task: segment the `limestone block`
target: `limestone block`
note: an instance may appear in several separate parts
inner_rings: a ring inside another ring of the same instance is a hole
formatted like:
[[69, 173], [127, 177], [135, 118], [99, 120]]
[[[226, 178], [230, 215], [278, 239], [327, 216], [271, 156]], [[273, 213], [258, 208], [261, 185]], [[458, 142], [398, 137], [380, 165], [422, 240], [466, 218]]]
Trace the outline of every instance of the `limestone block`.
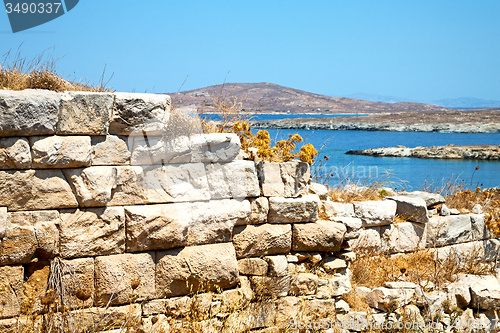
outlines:
[[112, 165], [130, 165], [130, 158], [131, 154], [128, 148], [126, 140], [122, 137], [111, 135], [106, 136], [94, 136], [91, 141], [92, 145], [92, 152], [91, 165], [95, 166]]
[[325, 185], [318, 183], [311, 183], [309, 186], [309, 191], [314, 194], [318, 195], [321, 200], [326, 200], [328, 196], [328, 189]]
[[320, 220], [314, 223], [294, 224], [292, 226], [292, 251], [320, 251], [324, 252], [329, 251], [339, 251], [341, 246], [346, 229], [345, 225], [341, 223]]
[[276, 321], [277, 325], [283, 328], [290, 326], [290, 320], [297, 320], [301, 306], [302, 302], [299, 297], [291, 296], [286, 296], [288, 297], [283, 297], [277, 300], [277, 306]]
[[0, 138], [0, 169], [30, 169], [32, 160], [31, 158], [29, 142], [26, 138], [16, 137], [12, 137], [10, 138]]
[[268, 275], [271, 276], [281, 277], [289, 275], [288, 274], [288, 263], [287, 259], [285, 255], [279, 255], [275, 256], [267, 256], [263, 258], [267, 262], [268, 266]]
[[407, 192], [403, 194], [411, 197], [417, 197], [421, 198], [426, 202], [427, 208], [431, 208], [439, 204], [444, 203], [445, 203], [445, 198], [441, 195], [436, 193], [432, 193], [420, 191], [415, 191], [411, 192]]
[[106, 206], [112, 198], [113, 191], [116, 187], [117, 170], [116, 167], [106, 166], [98, 166], [81, 169], [73, 169], [63, 170], [64, 174], [74, 190], [80, 206], [85, 207]]
[[328, 279], [329, 283], [328, 285], [330, 289], [331, 295], [331, 296], [336, 297], [350, 292], [352, 288], [351, 284], [350, 279], [349, 277], [345, 275], [340, 275], [342, 276], [336, 276]]
[[204, 290], [214, 290], [218, 288], [225, 289], [235, 286], [238, 281], [238, 266], [234, 246], [230, 243], [225, 243], [221, 244], [212, 244], [173, 249], [157, 253], [156, 280], [156, 297], [159, 298], [185, 295], [194, 292]]
[[0, 331], [3, 332], [15, 332], [18, 327], [18, 319], [16, 318], [8, 318], [10, 319], [6, 319], [0, 320]]
[[4, 266], [0, 268], [0, 302], [2, 311], [0, 313], [0, 319], [14, 317], [20, 315], [23, 290], [24, 270], [22, 266]]
[[356, 252], [365, 252], [370, 253], [379, 254], [383, 252], [381, 237], [381, 232], [380, 227], [373, 227], [369, 228], [366, 228], [360, 231], [360, 234], [358, 238], [349, 240], [348, 242], [350, 249]]
[[28, 263], [36, 256], [42, 259], [51, 258], [59, 254], [59, 233], [58, 229], [59, 219], [59, 213], [56, 211], [48, 211], [14, 212], [8, 213], [5, 234], [0, 243], [0, 265], [22, 263]]
[[70, 208], [79, 206], [72, 191], [63, 174], [60, 170], [37, 170], [15, 171], [8, 171], [0, 171], [0, 201], [2, 205], [8, 207], [9, 211], [26, 210], [52, 209], [57, 208]]
[[318, 276], [314, 274], [308, 273], [299, 273], [299, 274], [292, 276], [290, 289], [289, 292], [290, 295], [302, 296], [305, 295], [314, 295], [316, 292], [318, 284]]
[[483, 214], [470, 214], [472, 231], [472, 239], [476, 241], [484, 240], [485, 239], [492, 238], [490, 230], [486, 227], [485, 220], [485, 215]]
[[393, 223], [396, 212], [397, 206], [397, 202], [386, 200], [388, 201], [370, 201], [360, 202], [354, 203], [354, 209], [356, 217], [361, 218], [363, 223], [363, 227], [370, 226], [374, 226], [387, 225]]
[[393, 196], [384, 198], [384, 200], [392, 200], [397, 203], [397, 207], [396, 214], [402, 217], [407, 221], [423, 223], [427, 223], [429, 219], [428, 218], [427, 205], [423, 198], [417, 197], [397, 196]]
[[483, 262], [489, 262], [496, 261], [500, 252], [500, 240], [496, 239], [489, 239], [491, 240], [476, 241], [440, 247], [435, 253], [436, 258], [442, 261], [455, 261], [458, 266], [464, 266], [471, 260], [479, 260]]
[[298, 198], [293, 198], [273, 197], [269, 198], [269, 216], [268, 214], [269, 223], [286, 223], [309, 222], [315, 222], [318, 218], [318, 210], [319, 198], [315, 195], [308, 195]]
[[256, 198], [250, 198], [249, 201], [251, 205], [251, 213], [249, 217], [248, 224], [262, 224], [267, 223], [267, 219], [269, 210], [269, 203], [267, 197], [258, 197]]
[[192, 161], [194, 155], [203, 162], [210, 161], [205, 155], [208, 153], [208, 146], [204, 137], [200, 136], [187, 136], [183, 135], [175, 137], [171, 139], [166, 139], [162, 136], [156, 135], [148, 135], [143, 132], [139, 132], [129, 136], [128, 141], [131, 151], [131, 165], [149, 165], [175, 163], [188, 163]]
[[291, 225], [277, 225], [263, 224], [261, 225], [256, 225], [238, 226], [234, 228], [233, 237], [233, 243], [236, 250], [236, 254], [238, 258], [258, 257], [260, 256], [276, 254], [287, 254], [291, 250], [292, 236]]
[[[276, 316], [276, 306], [274, 300], [268, 300], [255, 303], [251, 303], [245, 311], [231, 313], [224, 323], [234, 332], [246, 332], [253, 331], [260, 328], [266, 328], [271, 326], [274, 324]], [[259, 329], [257, 332], [262, 332]]]
[[0, 127], [0, 137], [20, 136], [49, 135], [55, 133], [59, 111], [60, 97], [57, 93], [46, 90], [30, 90], [17, 91], [3, 90], [0, 91]]
[[115, 97], [111, 121], [109, 128], [110, 134], [128, 135], [135, 131], [142, 132], [143, 130], [149, 134], [162, 134], [166, 129], [170, 114], [171, 99], [169, 95], [153, 94], [131, 93], [115, 93]]
[[154, 258], [155, 254], [151, 252], [136, 254], [123, 254], [95, 257], [95, 282], [96, 304], [105, 305], [111, 300], [111, 304], [126, 304], [130, 302], [132, 298], [138, 302], [153, 299], [155, 295], [155, 267]]
[[238, 264], [239, 272], [242, 275], [255, 275], [259, 276], [266, 275], [268, 271], [268, 264], [265, 260], [258, 258], [246, 258], [238, 260]]
[[61, 256], [64, 258], [69, 258], [118, 254], [125, 252], [125, 215], [123, 207], [96, 208], [61, 210], [60, 237], [60, 242]]
[[347, 268], [347, 264], [346, 261], [338, 258], [331, 257], [327, 257], [324, 262], [322, 266], [326, 272], [334, 272], [340, 269], [342, 269]]
[[330, 218], [330, 220], [344, 224], [346, 228], [346, 232], [344, 236], [344, 239], [348, 240], [353, 239], [359, 237], [362, 226], [362, 220], [358, 218], [351, 217], [345, 216], [337, 216]]
[[187, 244], [189, 222], [186, 218], [189, 212], [185, 204], [160, 204], [158, 205], [136, 206], [129, 206], [125, 207], [126, 224], [127, 252], [132, 252], [152, 250], [166, 249], [183, 246]]
[[281, 169], [279, 163], [265, 162], [262, 161], [257, 164], [258, 175], [263, 196], [270, 197], [272, 196], [277, 197], [284, 196], [285, 193], [285, 189], [283, 181], [281, 177]]
[[447, 285], [444, 289], [447, 293], [451, 295], [452, 299], [457, 306], [461, 308], [465, 308], [470, 304], [471, 298], [470, 289], [468, 284], [464, 282], [456, 282]]
[[[241, 144], [239, 138], [236, 134], [232, 133], [212, 133], [208, 134], [203, 135], [208, 145], [210, 153], [209, 158], [211, 162], [228, 162], [234, 160], [239, 153]], [[203, 162], [205, 161], [199, 160], [192, 160], [192, 162]]]
[[472, 308], [488, 310], [496, 310], [500, 309], [500, 284], [497, 278], [491, 275], [479, 275], [459, 274], [457, 282], [465, 284], [469, 286], [471, 295], [471, 302], [470, 304]]
[[281, 297], [287, 296], [290, 289], [291, 280], [290, 276], [277, 277], [261, 276], [250, 276], [249, 278], [252, 286], [252, 290], [254, 291], [256, 295], [262, 296]]
[[233, 229], [236, 224], [246, 224], [250, 214], [250, 204], [248, 200], [241, 201], [232, 199], [224, 199], [222, 200], [213, 200], [206, 202], [198, 202], [178, 204], [178, 210], [184, 210], [188, 215], [184, 220], [189, 222], [189, 228], [187, 240], [187, 246], [230, 242], [232, 238]]
[[220, 164], [207, 164], [207, 170], [209, 185], [213, 199], [222, 198], [236, 198], [257, 197], [260, 193], [258, 181], [254, 162], [239, 160], [228, 163]]
[[385, 287], [391, 289], [415, 289], [420, 286], [419, 285], [409, 282], [404, 282], [386, 281], [388, 282], [384, 282], [383, 287]]
[[427, 247], [448, 245], [467, 242], [473, 240], [473, 233], [472, 228], [471, 217], [468, 213], [467, 215], [445, 216], [443, 217], [435, 216], [429, 219], [427, 230], [428, 237], [427, 238]]
[[[68, 270], [63, 274], [62, 279], [63, 283], [67, 286], [69, 293], [68, 298], [69, 304], [73, 304], [73, 308], [89, 307], [93, 305], [93, 300], [95, 295], [94, 286], [95, 267], [94, 262], [94, 258], [76, 258], [78, 259], [62, 260], [62, 263], [69, 266], [73, 274], [70, 274]], [[79, 295], [82, 291], [86, 293], [86, 296], [90, 297], [86, 300], [77, 298], [75, 294]]]
[[75, 91], [77, 92], [66, 92], [61, 95], [61, 100], [59, 116], [59, 120], [57, 124], [57, 135], [107, 135], [111, 117], [114, 95], [110, 93], [84, 92]]
[[35, 137], [31, 137], [30, 141], [33, 160], [32, 165], [33, 168], [76, 168], [90, 165], [92, 148], [91, 145], [91, 138], [88, 136], [39, 136]]
[[388, 311], [391, 304], [395, 302], [396, 307], [400, 307], [410, 303], [415, 293], [415, 289], [392, 289], [381, 287], [373, 289], [370, 293], [367, 294], [366, 299], [367, 304], [374, 308], [384, 311]]
[[298, 195], [302, 192], [305, 192], [308, 184], [309, 184], [311, 177], [309, 165], [308, 163], [295, 160], [287, 162], [283, 163], [280, 163], [280, 167], [281, 175], [284, 185], [284, 193], [286, 197], [294, 197]]
[[334, 219], [338, 217], [354, 217], [354, 208], [353, 204], [346, 204], [337, 202], [329, 201], [322, 201], [320, 207], [320, 212], [325, 215], [329, 219]]
[[346, 330], [358, 332], [364, 331], [367, 329], [367, 325], [368, 321], [366, 312], [356, 312], [352, 311], [343, 315], [339, 314], [337, 317], [337, 321], [341, 323], [345, 323]]
[[381, 234], [382, 246], [384, 250], [390, 253], [394, 253], [411, 252], [417, 250], [426, 248], [427, 232], [427, 224], [422, 223], [404, 222], [399, 223], [381, 227]]

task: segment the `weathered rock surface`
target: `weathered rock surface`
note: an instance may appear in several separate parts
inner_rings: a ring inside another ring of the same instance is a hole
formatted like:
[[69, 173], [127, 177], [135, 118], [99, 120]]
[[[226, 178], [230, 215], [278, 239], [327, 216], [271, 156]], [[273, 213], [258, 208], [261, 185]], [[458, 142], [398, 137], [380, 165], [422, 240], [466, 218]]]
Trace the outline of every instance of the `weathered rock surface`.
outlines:
[[93, 208], [83, 209], [61, 210], [60, 239], [61, 256], [65, 258], [69, 258], [118, 254], [125, 252], [125, 215], [123, 207], [110, 207], [106, 208]]
[[194, 291], [203, 290], [213, 290], [217, 288], [226, 289], [236, 285], [238, 281], [238, 265], [234, 248], [231, 243], [225, 243], [223, 244], [213, 244], [187, 247], [159, 252], [157, 255], [156, 278], [156, 297], [158, 298], [185, 295]]
[[329, 219], [333, 219], [337, 217], [354, 217], [354, 208], [353, 204], [345, 204], [337, 202], [327, 201], [322, 201], [320, 209], [321, 213], [326, 215]]
[[77, 207], [78, 204], [74, 195], [61, 170], [48, 170], [0, 171], [0, 200], [3, 206], [7, 206], [10, 211], [23, 210], [32, 210]]
[[469, 284], [462, 281], [463, 282], [457, 282], [449, 284], [445, 287], [445, 291], [452, 296], [452, 299], [458, 307], [463, 308], [467, 307], [471, 300], [471, 296], [470, 291]]
[[458, 282], [464, 283], [470, 287], [471, 299], [471, 307], [487, 310], [496, 310], [500, 309], [500, 284], [498, 280], [495, 276], [487, 275], [478, 275], [460, 274], [458, 277]]
[[16, 137], [11, 137], [9, 138], [0, 138], [0, 169], [29, 169], [31, 166], [31, 156], [29, 143], [26, 138]]
[[[62, 280], [70, 291], [68, 296], [69, 300], [73, 305], [73, 308], [89, 307], [93, 305], [93, 300], [95, 296], [94, 280], [95, 274], [94, 258], [76, 258], [78, 259], [62, 260], [63, 263], [71, 266], [72, 274], [67, 272], [62, 276]], [[77, 298], [74, 293], [80, 291], [84, 291], [90, 295], [90, 298], [84, 301]]]
[[500, 159], [500, 146], [496, 145], [472, 145], [462, 146], [449, 145], [445, 146], [421, 147], [409, 148], [402, 146], [385, 148], [377, 148], [362, 150], [358, 150], [348, 151], [346, 154], [374, 156], [399, 157], [431, 158], [438, 159], [471, 159], [492, 160], [496, 160]]
[[467, 215], [445, 216], [441, 217], [435, 216], [429, 219], [427, 230], [428, 235], [427, 242], [427, 247], [448, 245], [467, 242], [473, 240], [473, 232], [471, 220], [471, 217], [468, 213]]
[[126, 140], [122, 137], [111, 135], [106, 136], [92, 136], [92, 166], [115, 165], [130, 165], [130, 156], [131, 154], [128, 148]]
[[321, 266], [325, 269], [326, 272], [334, 272], [339, 269], [347, 268], [347, 264], [346, 261], [338, 258], [331, 257], [327, 257], [324, 262], [325, 263]]
[[239, 226], [234, 228], [233, 239], [234, 246], [236, 250], [237, 258], [260, 257], [258, 256], [277, 254], [285, 254], [290, 251], [292, 243], [292, 236], [291, 225], [277, 225], [264, 224], [260, 225], [255, 225]]
[[299, 296], [306, 295], [313, 295], [316, 293], [318, 285], [318, 276], [314, 274], [308, 273], [299, 273], [299, 274], [292, 276], [291, 284], [289, 294]]
[[170, 96], [166, 95], [133, 93], [115, 93], [114, 105], [113, 106], [111, 122], [109, 128], [110, 134], [129, 135], [135, 131], [139, 133], [144, 131], [149, 134], [162, 134], [166, 129], [169, 120], [171, 101]]
[[310, 181], [311, 177], [309, 165], [308, 163], [295, 160], [287, 162], [281, 163], [280, 164], [281, 177], [284, 185], [284, 197], [295, 197], [300, 194], [305, 192]]
[[249, 201], [251, 205], [251, 213], [249, 217], [248, 224], [263, 224], [267, 222], [267, 218], [269, 210], [269, 203], [267, 197], [258, 197], [256, 198], [250, 198]]
[[5, 224], [4, 237], [0, 239], [0, 265], [23, 263], [29, 263], [36, 255], [41, 259], [51, 258], [59, 254], [59, 233], [58, 229], [59, 219], [59, 213], [56, 211], [48, 211], [13, 212], [9, 213]]
[[363, 223], [363, 227], [370, 226], [375, 226], [386, 225], [391, 224], [394, 220], [397, 208], [397, 203], [393, 201], [387, 201], [372, 201], [358, 202], [354, 203], [354, 209], [356, 217], [360, 218]]
[[285, 255], [277, 255], [273, 256], [267, 256], [263, 258], [267, 262], [268, 266], [268, 270], [267, 274], [270, 276], [280, 277], [287, 276], [288, 274], [288, 263], [287, 259]]
[[374, 308], [384, 311], [388, 311], [394, 300], [396, 306], [400, 307], [409, 303], [412, 299], [415, 293], [414, 289], [392, 289], [381, 287], [374, 289], [366, 295], [366, 300], [367, 304]]
[[243, 275], [251, 275], [262, 276], [267, 274], [268, 270], [268, 264], [265, 260], [258, 258], [246, 258], [238, 260], [239, 273]]
[[57, 135], [107, 135], [110, 121], [114, 98], [114, 95], [110, 93], [103, 93], [71, 91], [61, 95], [61, 100], [59, 116], [59, 120], [57, 124]]
[[421, 191], [412, 191], [414, 192], [409, 192], [401, 193], [402, 195], [406, 195], [412, 197], [417, 197], [421, 198], [426, 202], [427, 208], [431, 208], [439, 204], [444, 203], [445, 203], [445, 198], [440, 194], [436, 193], [432, 193]]
[[[257, 197], [260, 195], [259, 182], [257, 176], [256, 168], [254, 162], [250, 161], [234, 161], [229, 163], [219, 164], [221, 170], [224, 178], [215, 178], [214, 176], [219, 174], [212, 175], [212, 177], [208, 177], [212, 194], [216, 188], [217, 189], [215, 198], [221, 197], [224, 198], [236, 198]], [[206, 165], [217, 168], [217, 164]]]
[[133, 254], [124, 254], [96, 257], [95, 262], [95, 283], [96, 303], [102, 306], [107, 304], [111, 300], [110, 304], [125, 304], [129, 303], [133, 295], [138, 302], [154, 298], [155, 294], [155, 264], [154, 259], [155, 255], [152, 251], [147, 253]]
[[360, 230], [359, 237], [354, 239], [348, 240], [348, 244], [351, 249], [356, 251], [366, 251], [369, 253], [379, 254], [383, 251], [382, 247], [381, 234], [380, 227], [371, 227]]
[[204, 134], [203, 137], [206, 141], [208, 145], [209, 149], [209, 153], [207, 157], [197, 156], [196, 155], [192, 158], [191, 162], [204, 162], [208, 161], [217, 163], [218, 162], [229, 162], [234, 160], [239, 153], [241, 145], [239, 137], [233, 133], [211, 133], [207, 134]]
[[298, 198], [293, 198], [273, 197], [269, 198], [269, 213], [268, 217], [269, 223], [287, 223], [310, 222], [315, 222], [318, 218], [318, 212], [319, 198], [315, 195], [308, 195]]
[[0, 91], [0, 113], [3, 117], [0, 117], [0, 137], [15, 136], [51, 135], [55, 133], [59, 110], [60, 98], [57, 93], [45, 90], [33, 90], [16, 91], [4, 90]]
[[7, 225], [8, 219], [7, 207], [0, 207], [0, 239], [4, 238], [6, 235], [8, 224]]
[[396, 196], [386, 197], [385, 200], [394, 200], [397, 204], [396, 214], [408, 221], [412, 222], [427, 223], [428, 221], [427, 205], [424, 199], [418, 197]]
[[257, 164], [257, 168], [259, 180], [262, 187], [262, 194], [267, 197], [271, 197], [284, 196], [285, 190], [284, 184], [281, 175], [281, 169], [279, 163], [266, 162], [260, 162]]
[[362, 220], [358, 218], [341, 216], [335, 217], [335, 216], [330, 218], [330, 220], [344, 224], [346, 227], [346, 232], [344, 236], [344, 239], [349, 240], [349, 239], [353, 239], [359, 237], [361, 228], [362, 228]]
[[91, 138], [88, 136], [55, 136], [41, 137], [30, 137], [31, 149], [33, 158], [32, 163], [32, 168], [76, 168], [90, 165], [92, 148], [91, 145]]
[[0, 304], [2, 304], [0, 315], [0, 319], [12, 317], [20, 315], [23, 290], [24, 270], [22, 266], [4, 266], [0, 268], [0, 286], [4, 289], [0, 293]]
[[384, 250], [390, 253], [394, 253], [411, 252], [419, 249], [423, 249], [426, 247], [427, 235], [427, 225], [422, 223], [406, 222], [402, 222], [400, 223], [381, 227], [381, 232], [382, 246]]
[[320, 251], [324, 252], [329, 251], [339, 251], [345, 234], [347, 229], [344, 224], [335, 222], [321, 220], [314, 223], [296, 224], [292, 224], [292, 251]]

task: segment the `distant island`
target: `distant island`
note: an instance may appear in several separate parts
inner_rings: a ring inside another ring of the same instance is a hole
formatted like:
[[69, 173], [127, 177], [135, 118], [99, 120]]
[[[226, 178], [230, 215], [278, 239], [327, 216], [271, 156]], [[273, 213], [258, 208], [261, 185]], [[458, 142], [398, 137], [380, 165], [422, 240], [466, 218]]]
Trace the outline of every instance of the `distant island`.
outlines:
[[360, 155], [386, 157], [404, 157], [444, 159], [467, 159], [490, 160], [500, 160], [500, 145], [465, 145], [461, 146], [449, 145], [444, 146], [420, 147], [410, 148], [403, 146], [376, 148], [361, 150], [353, 150], [346, 152], [346, 154], [355, 155]]

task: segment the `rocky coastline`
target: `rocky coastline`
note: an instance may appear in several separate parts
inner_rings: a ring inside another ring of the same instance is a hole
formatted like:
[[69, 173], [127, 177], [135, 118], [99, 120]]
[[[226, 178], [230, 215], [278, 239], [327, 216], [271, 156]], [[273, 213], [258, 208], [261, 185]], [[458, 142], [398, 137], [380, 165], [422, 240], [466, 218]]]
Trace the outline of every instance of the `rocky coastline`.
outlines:
[[500, 133], [500, 112], [460, 112], [433, 112], [423, 113], [415, 112], [380, 114], [373, 114], [366, 116], [336, 117], [324, 118], [307, 118], [285, 119], [269, 121], [256, 121], [252, 123], [252, 127], [256, 129], [294, 129], [317, 130], [361, 130], [366, 131], [431, 132], [476, 133]]
[[377, 148], [361, 150], [353, 150], [346, 152], [346, 154], [353, 155], [360, 155], [386, 157], [404, 157], [444, 159], [467, 159], [490, 160], [500, 160], [500, 145], [474, 145], [462, 146], [448, 145], [446, 146], [420, 147], [410, 148], [403, 146]]

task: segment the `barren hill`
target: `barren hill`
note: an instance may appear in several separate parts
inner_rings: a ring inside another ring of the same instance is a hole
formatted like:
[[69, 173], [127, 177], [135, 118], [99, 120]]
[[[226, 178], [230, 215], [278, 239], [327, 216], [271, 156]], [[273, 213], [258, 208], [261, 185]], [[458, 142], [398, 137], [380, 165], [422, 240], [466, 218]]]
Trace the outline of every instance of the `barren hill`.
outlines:
[[307, 92], [270, 83], [227, 83], [223, 86], [219, 85], [171, 94], [174, 105], [178, 107], [193, 105], [200, 107], [205, 104], [211, 105], [212, 97], [216, 98], [221, 94], [236, 97], [238, 101], [242, 102], [242, 109], [258, 113], [316, 113], [323, 114], [356, 113], [360, 114], [369, 113], [428, 112], [438, 112], [450, 110], [446, 108], [426, 104], [411, 102], [390, 103], [372, 102], [341, 97], [331, 97]]

